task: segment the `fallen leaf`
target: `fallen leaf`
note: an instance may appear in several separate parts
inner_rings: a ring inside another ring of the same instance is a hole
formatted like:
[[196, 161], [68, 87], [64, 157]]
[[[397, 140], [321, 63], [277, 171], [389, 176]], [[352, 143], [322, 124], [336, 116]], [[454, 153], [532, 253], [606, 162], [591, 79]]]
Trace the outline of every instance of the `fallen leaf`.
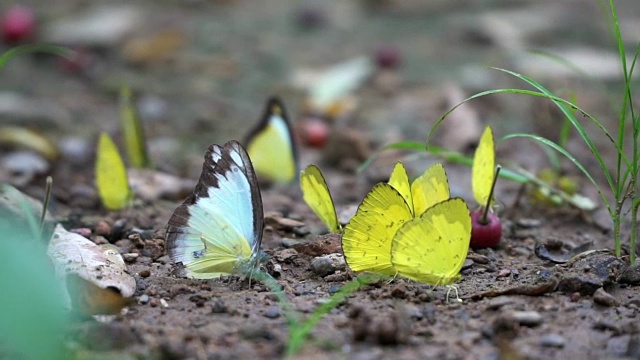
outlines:
[[58, 223], [50, 242], [47, 253], [54, 265], [56, 276], [64, 285], [68, 291], [67, 305], [87, 315], [118, 313], [129, 301], [136, 289], [136, 283], [134, 278], [126, 272], [126, 266], [122, 257], [116, 248], [112, 245], [97, 245], [78, 234], [66, 230]]

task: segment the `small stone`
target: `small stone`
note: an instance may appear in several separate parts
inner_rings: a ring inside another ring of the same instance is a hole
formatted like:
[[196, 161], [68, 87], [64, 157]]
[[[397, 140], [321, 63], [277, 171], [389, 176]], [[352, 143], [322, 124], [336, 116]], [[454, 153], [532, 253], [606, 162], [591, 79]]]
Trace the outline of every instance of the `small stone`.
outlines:
[[152, 307], [158, 307], [160, 305], [160, 301], [156, 298], [151, 298], [149, 302], [149, 305]]
[[541, 314], [535, 311], [516, 311], [511, 314], [512, 318], [522, 325], [532, 327], [539, 325], [543, 322], [543, 318], [542, 318]]
[[559, 334], [551, 333], [552, 334], [547, 334], [542, 337], [540, 341], [540, 344], [545, 347], [551, 347], [560, 348], [564, 347], [565, 343], [565, 339], [560, 335]]
[[141, 304], [147, 304], [150, 300], [150, 299], [149, 295], [145, 294], [142, 294], [138, 299], [138, 303]]
[[101, 236], [108, 238], [111, 234], [111, 225], [107, 222], [103, 220], [101, 220], [96, 223], [95, 228], [95, 234]]
[[279, 262], [290, 263], [295, 259], [298, 258], [298, 252], [294, 249], [288, 248], [290, 249], [286, 249], [279, 251], [275, 252], [273, 256], [274, 259]]
[[474, 253], [470, 253], [467, 255], [467, 259], [479, 264], [488, 264], [490, 261], [490, 259], [486, 256], [480, 254]]
[[469, 269], [474, 265], [474, 261], [472, 259], [466, 258], [462, 266], [461, 271]]
[[578, 292], [575, 292], [571, 294], [570, 297], [571, 302], [576, 302], [580, 300], [581, 296], [582, 295]]
[[630, 266], [625, 269], [620, 276], [617, 281], [624, 284], [635, 285], [640, 283], [640, 264], [635, 264], [637, 265]]
[[168, 308], [169, 306], [168, 302], [163, 298], [162, 297], [159, 301], [160, 305], [164, 308]]
[[268, 318], [273, 319], [277, 318], [281, 316], [281, 312], [280, 307], [276, 306], [269, 306], [265, 311], [264, 316]]
[[222, 313], [226, 313], [227, 311], [227, 307], [223, 300], [219, 299], [216, 299], [212, 307], [212, 313], [220, 314]]
[[138, 253], [127, 253], [122, 255], [124, 260], [128, 263], [132, 263], [136, 261], [138, 259], [139, 255]]
[[489, 300], [489, 305], [488, 303], [487, 309], [492, 310], [497, 310], [501, 308], [506, 305], [512, 304], [514, 301], [514, 299], [510, 297], [506, 296], [501, 296], [499, 297], [493, 298]]
[[620, 303], [615, 297], [608, 293], [602, 288], [598, 288], [595, 292], [593, 296], [593, 301], [598, 304], [605, 306], [612, 307], [616, 307], [620, 305]]
[[97, 235], [99, 236], [94, 236], [93, 241], [95, 244], [100, 245], [109, 244], [109, 242], [105, 237], [101, 236]]
[[497, 278], [501, 278], [509, 276], [511, 274], [511, 270], [509, 269], [501, 269], [496, 276]]
[[328, 290], [329, 294], [333, 295], [334, 294], [338, 292], [342, 287], [341, 285], [337, 285], [333, 284], [335, 285], [331, 285]]
[[537, 219], [528, 219], [524, 218], [516, 221], [516, 225], [519, 227], [524, 228], [535, 228], [541, 226], [542, 222], [541, 220]]
[[150, 270], [146, 269], [145, 270], [141, 270], [138, 274], [140, 277], [144, 278], [148, 278], [151, 274]]
[[339, 270], [346, 270], [346, 263], [342, 254], [334, 254], [336, 253], [318, 257], [313, 259], [310, 265], [312, 272], [317, 275], [323, 277], [327, 275], [332, 274]]

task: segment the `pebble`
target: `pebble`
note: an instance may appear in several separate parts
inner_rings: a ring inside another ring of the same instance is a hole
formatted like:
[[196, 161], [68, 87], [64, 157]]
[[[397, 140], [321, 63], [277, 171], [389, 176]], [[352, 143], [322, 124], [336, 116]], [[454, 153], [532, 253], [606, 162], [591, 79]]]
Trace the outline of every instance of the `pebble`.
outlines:
[[469, 269], [473, 266], [474, 262], [472, 259], [466, 258], [462, 266], [461, 271]]
[[274, 259], [279, 262], [290, 263], [295, 259], [298, 258], [298, 252], [294, 249], [289, 248], [279, 251], [277, 251], [273, 256]]
[[541, 220], [537, 219], [528, 219], [524, 218], [516, 221], [516, 225], [519, 227], [524, 228], [535, 228], [541, 226], [542, 222]]
[[226, 305], [224, 301], [220, 299], [216, 299], [213, 304], [212, 309], [212, 313], [220, 314], [221, 313], [226, 313], [228, 310]]
[[144, 278], [148, 278], [151, 274], [150, 270], [146, 269], [145, 270], [141, 270], [138, 274], [140, 277]]
[[608, 293], [602, 288], [598, 288], [593, 295], [593, 299], [594, 303], [609, 307], [616, 307], [620, 305], [620, 303], [615, 297]]
[[541, 337], [540, 343], [542, 346], [549, 347], [561, 348], [564, 347], [565, 343], [565, 339], [560, 335], [559, 334], [551, 333], [552, 334], [547, 334]]
[[143, 304], [149, 303], [150, 299], [149, 295], [146, 294], [142, 294], [138, 299], [138, 303]]
[[506, 305], [512, 304], [514, 301], [514, 299], [510, 297], [506, 296], [501, 296], [494, 298], [490, 299], [488, 304], [487, 307], [489, 310], [497, 310], [501, 308]]
[[510, 275], [511, 274], [511, 270], [509, 269], [501, 269], [496, 276], [498, 278], [506, 277]]
[[343, 256], [340, 254], [334, 253], [314, 258], [311, 262], [310, 266], [313, 273], [317, 275], [322, 277], [327, 275], [332, 274], [339, 270], [346, 270], [346, 263]]
[[[467, 256], [467, 260], [470, 260], [474, 262], [472, 263], [484, 264], [488, 264], [490, 261], [490, 259], [486, 256], [475, 253], [469, 253]], [[463, 266], [464, 268], [464, 263]]]
[[558, 287], [558, 291], [566, 293], [571, 293], [578, 292], [582, 295], [592, 295], [600, 288], [614, 282], [625, 267], [624, 261], [608, 253], [592, 253], [581, 258], [570, 264], [570, 269], [563, 274]]
[[139, 255], [138, 253], [126, 253], [122, 255], [125, 262], [129, 263], [133, 263], [134, 262], [138, 259]]
[[329, 294], [333, 295], [334, 294], [338, 292], [342, 287], [343, 286], [339, 285], [333, 284], [335, 285], [331, 285], [328, 290]]
[[111, 225], [107, 222], [105, 220], [101, 220], [96, 223], [95, 228], [95, 234], [101, 236], [105, 237], [109, 237], [111, 233]]
[[630, 266], [625, 269], [620, 276], [617, 281], [624, 284], [635, 285], [640, 283], [640, 264], [635, 264], [637, 265]]
[[281, 316], [281, 311], [279, 306], [269, 306], [266, 310], [264, 314], [264, 316], [268, 318], [273, 319], [277, 318]]
[[539, 325], [543, 322], [543, 318], [542, 318], [541, 314], [535, 311], [516, 311], [511, 314], [512, 318], [522, 325], [532, 327]]

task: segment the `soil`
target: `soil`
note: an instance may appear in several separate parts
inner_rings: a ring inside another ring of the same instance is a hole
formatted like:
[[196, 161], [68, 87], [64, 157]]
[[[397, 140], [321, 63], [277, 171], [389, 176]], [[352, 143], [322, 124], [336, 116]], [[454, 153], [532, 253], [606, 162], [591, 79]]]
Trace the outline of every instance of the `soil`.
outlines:
[[[6, 93], [28, 101], [29, 112], [0, 104], [7, 122], [38, 130], [64, 150], [61, 158], [47, 162], [48, 169], [23, 178], [0, 168], [0, 175], [34, 197], [42, 198], [45, 174], [54, 176], [51, 211], [67, 229], [89, 228], [91, 241], [114, 243], [123, 254], [140, 254], [126, 262], [138, 285], [132, 303], [118, 315], [98, 321], [93, 318], [74, 322], [70, 337], [79, 357], [146, 359], [253, 359], [284, 358], [289, 340], [288, 314], [268, 286], [238, 274], [208, 281], [181, 278], [164, 251], [164, 229], [171, 214], [196, 182], [207, 145], [243, 137], [261, 115], [263, 103], [274, 92], [282, 96], [296, 124], [304, 116], [303, 93], [289, 82], [297, 70], [327, 66], [360, 55], [370, 56], [383, 44], [387, 53], [399, 49], [401, 58], [390, 61], [396, 69], [379, 69], [357, 92], [358, 108], [329, 124], [333, 132], [324, 150], [298, 144], [300, 168], [314, 162], [322, 167], [342, 218], [348, 217], [375, 183], [386, 180], [395, 161], [405, 161], [413, 177], [439, 158], [422, 152], [385, 151], [367, 170], [358, 173], [357, 166], [385, 144], [400, 140], [424, 141], [433, 123], [450, 107], [478, 90], [525, 85], [481, 67], [485, 65], [509, 68], [526, 73], [579, 103], [610, 126], [617, 116], [603, 95], [620, 83], [618, 75], [594, 74], [596, 85], [569, 71], [547, 74], [528, 67], [536, 56], [521, 49], [547, 49], [551, 52], [579, 48], [585, 53], [576, 59], [592, 59], [603, 51], [618, 51], [610, 42], [606, 22], [597, 5], [583, 2], [495, 1], [471, 6], [462, 1], [329, 1], [320, 3], [227, 1], [145, 2], [111, 7], [144, 15], [113, 43], [94, 38], [80, 43], [68, 42], [90, 59], [78, 68], [62, 66], [56, 57], [26, 54], [7, 63], [0, 81]], [[497, 188], [504, 235], [496, 249], [470, 250], [457, 288], [461, 302], [447, 287], [435, 287], [400, 278], [363, 285], [322, 318], [293, 358], [414, 359], [569, 359], [640, 358], [640, 331], [637, 324], [640, 296], [636, 286], [618, 281], [629, 259], [612, 256], [613, 234], [596, 191], [569, 162], [562, 162], [562, 171], [578, 180], [579, 190], [601, 206], [592, 212], [537, 203], [517, 185], [503, 180]], [[302, 321], [357, 275], [339, 266], [328, 274], [313, 272], [311, 262], [317, 257], [340, 252], [340, 236], [330, 235], [303, 201], [297, 184], [261, 186], [266, 219], [262, 249], [270, 256], [266, 266], [283, 289], [294, 313]], [[93, 183], [93, 151], [100, 130], [119, 136], [117, 91], [125, 80], [136, 92], [155, 169], [187, 179], [184, 189], [150, 199], [136, 199], [131, 207], [120, 212], [101, 209]], [[482, 98], [458, 110], [479, 129], [491, 123], [499, 137], [514, 131], [530, 131], [557, 139], [562, 117], [548, 104], [524, 96]], [[545, 154], [534, 143], [506, 141], [497, 147], [499, 161], [535, 172], [549, 165]], [[45, 29], [87, 10], [103, 8], [98, 1], [78, 1], [59, 4], [31, 1]], [[447, 130], [445, 121], [436, 140], [451, 139], [439, 145], [469, 154], [481, 132], [471, 130], [471, 136], [456, 128]], [[453, 195], [464, 197], [473, 208], [469, 167], [445, 162]], [[604, 187], [605, 181], [591, 155], [576, 135], [566, 145]], [[535, 255], [542, 245], [556, 255], [568, 254], [572, 249], [597, 250], [557, 263]], [[638, 20], [640, 8], [632, 1], [620, 1], [621, 24]], [[605, 159], [615, 159], [605, 136], [594, 135]], [[175, 48], [152, 45], [154, 37], [177, 39]], [[148, 53], [131, 53], [134, 39], [152, 48]], [[11, 146], [2, 148], [2, 160], [17, 151]], [[601, 70], [611, 66], [605, 62], [595, 66]]]

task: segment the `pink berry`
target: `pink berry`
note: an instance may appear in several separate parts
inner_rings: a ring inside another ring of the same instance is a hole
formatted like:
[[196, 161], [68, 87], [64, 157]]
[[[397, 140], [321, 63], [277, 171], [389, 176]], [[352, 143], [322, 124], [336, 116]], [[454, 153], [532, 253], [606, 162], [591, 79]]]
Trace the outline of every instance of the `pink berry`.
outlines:
[[399, 67], [402, 61], [402, 53], [399, 47], [389, 44], [379, 46], [375, 51], [374, 56], [375, 61], [377, 65], [380, 69], [395, 69]]
[[497, 246], [501, 237], [502, 232], [502, 228], [500, 220], [498, 216], [491, 212], [487, 213], [487, 223], [482, 225], [481, 220], [483, 213], [483, 209], [474, 211], [471, 213], [472, 227], [472, 231], [470, 245], [471, 248], [475, 249], [493, 247]]
[[34, 13], [31, 8], [25, 6], [17, 5], [6, 10], [0, 19], [0, 29], [2, 33], [3, 42], [12, 45], [25, 42], [31, 39], [35, 35], [36, 27], [36, 19]]

